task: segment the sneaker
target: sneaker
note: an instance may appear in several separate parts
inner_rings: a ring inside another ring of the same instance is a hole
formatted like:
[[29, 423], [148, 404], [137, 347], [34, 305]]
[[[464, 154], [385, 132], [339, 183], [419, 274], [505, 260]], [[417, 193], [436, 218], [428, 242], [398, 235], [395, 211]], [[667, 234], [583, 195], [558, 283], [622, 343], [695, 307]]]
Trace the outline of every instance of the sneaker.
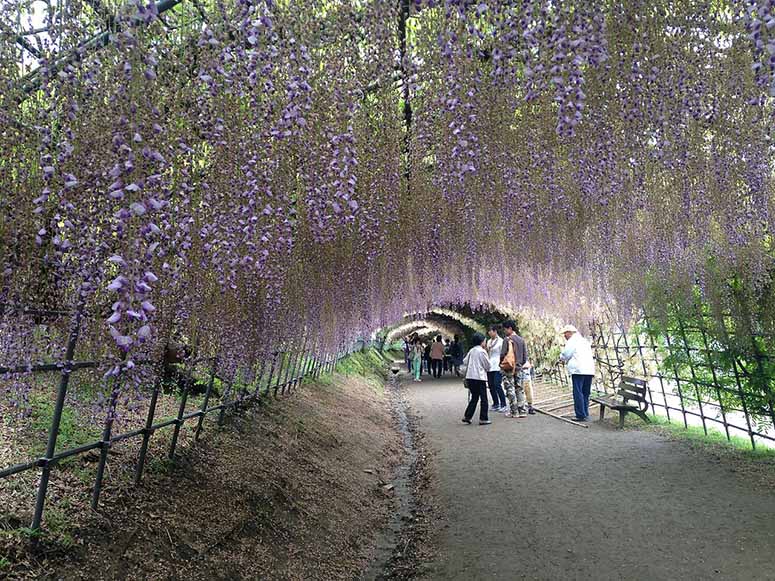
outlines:
[[[492, 421], [490, 420], [480, 420], [479, 423], [479, 425], [488, 425], [492, 424]], [[470, 421], [469, 422], [470, 424]]]
[[516, 418], [517, 416], [509, 411], [508, 410], [505, 414], [505, 417], [510, 418]]
[[529, 405], [528, 408], [528, 414], [531, 415], [535, 415], [536, 413], [536, 412], [532, 405]]
[[528, 415], [526, 410], [522, 409], [521, 408], [518, 412], [518, 417], [521, 418], [526, 418]]
[[462, 421], [463, 423], [471, 425], [470, 424], [472, 423], [471, 419], [465, 418], [463, 418]]

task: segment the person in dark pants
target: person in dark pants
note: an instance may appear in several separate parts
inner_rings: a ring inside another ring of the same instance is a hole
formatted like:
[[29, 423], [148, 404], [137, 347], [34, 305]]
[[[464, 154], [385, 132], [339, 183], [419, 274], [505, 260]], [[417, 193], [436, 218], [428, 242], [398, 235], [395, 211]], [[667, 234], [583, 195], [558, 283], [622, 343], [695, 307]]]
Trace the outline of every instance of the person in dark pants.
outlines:
[[491, 410], [497, 412], [506, 412], [508, 409], [506, 403], [506, 397], [502, 385], [502, 374], [499, 366], [503, 340], [498, 334], [498, 329], [496, 325], [491, 325], [488, 329], [488, 338], [486, 342], [486, 348], [488, 352], [490, 360], [490, 370], [488, 373], [488, 384], [492, 398], [492, 405]]
[[466, 408], [462, 422], [470, 425], [478, 404], [480, 407], [480, 425], [488, 425], [492, 423], [488, 417], [487, 376], [490, 366], [489, 357], [485, 347], [485, 337], [477, 332], [472, 339], [474, 346], [465, 357], [463, 364], [467, 366], [466, 375], [466, 384], [471, 393], [471, 397]]
[[424, 356], [424, 360], [426, 368], [426, 371], [429, 376], [432, 375], [431, 362], [431, 348], [432, 344], [429, 342], [425, 347]]
[[561, 361], [567, 363], [567, 368], [572, 380], [575, 418], [576, 421], [587, 421], [589, 416], [589, 400], [592, 382], [595, 374], [595, 365], [594, 356], [589, 341], [581, 335], [573, 325], [568, 325], [561, 330], [566, 340], [566, 345], [560, 356]]
[[463, 357], [463, 346], [459, 336], [455, 335], [452, 343], [450, 346], [450, 352], [452, 369], [457, 377], [460, 377], [460, 366], [462, 365]]
[[441, 378], [442, 372], [444, 353], [444, 346], [442, 340], [442, 336], [438, 335], [432, 345], [430, 353], [433, 376], [436, 378]]

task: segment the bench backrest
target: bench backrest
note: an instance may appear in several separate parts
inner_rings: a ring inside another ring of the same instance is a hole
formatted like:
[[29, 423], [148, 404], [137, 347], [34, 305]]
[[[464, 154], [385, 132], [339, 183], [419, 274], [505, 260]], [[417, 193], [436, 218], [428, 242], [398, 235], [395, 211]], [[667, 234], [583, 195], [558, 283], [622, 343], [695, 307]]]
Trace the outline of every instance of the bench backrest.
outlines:
[[648, 408], [648, 401], [646, 397], [647, 391], [647, 384], [645, 380], [638, 378], [623, 376], [618, 387], [618, 395], [622, 397], [626, 402], [629, 400], [637, 402], [644, 411]]

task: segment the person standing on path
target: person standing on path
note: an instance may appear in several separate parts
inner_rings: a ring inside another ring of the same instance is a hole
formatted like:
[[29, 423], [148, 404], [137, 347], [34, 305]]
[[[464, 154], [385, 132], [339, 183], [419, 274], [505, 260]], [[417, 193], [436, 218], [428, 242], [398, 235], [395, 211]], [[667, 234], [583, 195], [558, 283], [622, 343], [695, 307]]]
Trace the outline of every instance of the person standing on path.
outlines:
[[462, 344], [458, 335], [454, 335], [454, 339], [450, 347], [451, 364], [456, 376], [460, 378], [460, 367], [463, 361], [463, 348]]
[[420, 340], [417, 336], [414, 340], [412, 350], [412, 367], [414, 375], [414, 382], [421, 382], [422, 364], [422, 360], [424, 349]]
[[591, 346], [588, 340], [582, 336], [574, 326], [568, 325], [561, 330], [566, 340], [566, 345], [560, 356], [560, 360], [566, 363], [568, 371], [572, 379], [575, 419], [577, 421], [587, 421], [589, 417], [589, 400], [592, 382], [595, 374], [595, 362]]
[[528, 360], [524, 339], [518, 334], [516, 324], [511, 320], [503, 324], [506, 338], [503, 342], [500, 358], [500, 367], [503, 373], [503, 386], [510, 405], [510, 410], [506, 417], [518, 418], [528, 417], [523, 384], [522, 368]]
[[500, 356], [503, 343], [503, 339], [498, 334], [496, 325], [491, 325], [488, 329], [489, 338], [486, 343], [486, 347], [490, 360], [490, 369], [488, 373], [488, 384], [493, 402], [492, 405], [492, 411], [499, 412], [503, 412], [507, 410], [506, 401], [506, 397], [502, 387], [502, 376], [500, 368]]
[[526, 397], [527, 405], [527, 410], [529, 415], [535, 415], [536, 413], [533, 407], [533, 379], [532, 375], [533, 369], [532, 363], [528, 360], [522, 368], [522, 375], [523, 385]]
[[490, 367], [490, 359], [485, 347], [485, 337], [479, 333], [475, 333], [472, 339], [474, 346], [470, 349], [463, 362], [467, 366], [466, 373], [466, 384], [471, 393], [471, 397], [466, 408], [462, 422], [470, 425], [477, 406], [480, 405], [480, 425], [488, 425], [492, 423], [488, 417], [487, 377]]
[[431, 365], [434, 378], [441, 378], [442, 374], [443, 361], [444, 357], [444, 345], [442, 341], [442, 336], [438, 335], [431, 346], [430, 356], [431, 360]]

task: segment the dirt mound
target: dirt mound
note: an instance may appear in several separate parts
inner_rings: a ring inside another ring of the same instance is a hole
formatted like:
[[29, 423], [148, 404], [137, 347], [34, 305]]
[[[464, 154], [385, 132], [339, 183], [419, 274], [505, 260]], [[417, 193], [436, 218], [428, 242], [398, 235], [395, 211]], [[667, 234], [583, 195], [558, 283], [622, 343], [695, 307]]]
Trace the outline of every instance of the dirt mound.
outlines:
[[68, 533], [75, 542], [66, 547], [44, 539], [37, 557], [22, 552], [18, 543], [4, 541], [8, 571], [16, 578], [85, 579], [279, 579], [355, 579], [370, 559], [376, 532], [384, 523], [392, 504], [383, 486], [400, 458], [401, 448], [382, 388], [376, 382], [337, 376], [337, 381], [306, 386], [289, 399], [271, 403], [219, 431], [210, 431], [198, 445], [182, 450], [176, 465], [149, 472], [142, 488], [118, 491], [120, 484], [106, 490], [100, 514], [88, 513], [71, 516]]

